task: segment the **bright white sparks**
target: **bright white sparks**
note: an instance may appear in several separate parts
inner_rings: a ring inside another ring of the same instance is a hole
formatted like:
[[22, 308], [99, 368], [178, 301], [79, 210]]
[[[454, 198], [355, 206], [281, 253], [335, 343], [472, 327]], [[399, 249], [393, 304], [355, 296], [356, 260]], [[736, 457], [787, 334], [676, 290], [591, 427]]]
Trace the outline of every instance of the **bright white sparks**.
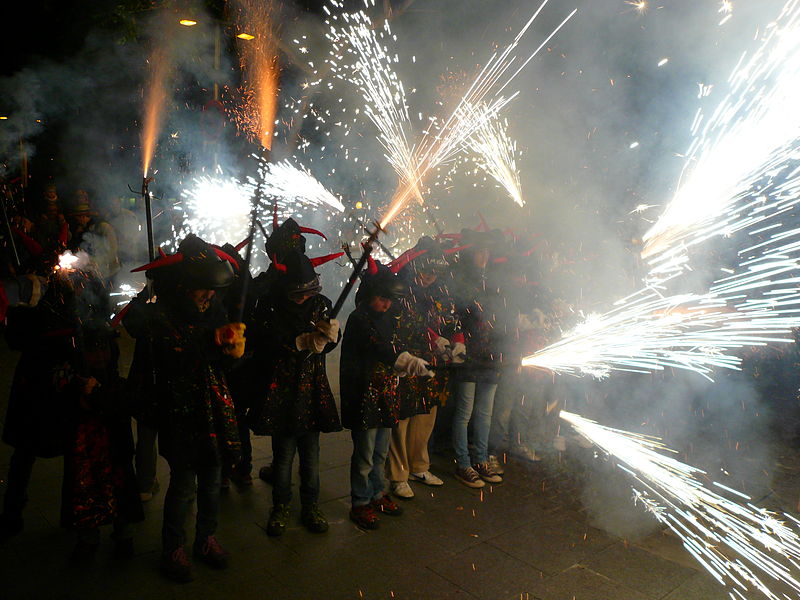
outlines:
[[329, 191], [303, 166], [295, 166], [288, 159], [280, 162], [262, 165], [262, 191], [265, 197], [272, 197], [278, 199], [283, 206], [295, 204], [299, 207], [327, 207], [343, 213], [344, 207], [341, 201]]
[[516, 164], [517, 152], [516, 143], [508, 134], [508, 124], [506, 120], [495, 117], [482, 122], [467, 143], [467, 148], [475, 154], [475, 160], [479, 167], [495, 179], [500, 186], [505, 190], [513, 201], [520, 206], [524, 206], [524, 200], [522, 196], [520, 178]]
[[[714, 487], [735, 494], [742, 502], [730, 500], [709, 488], [702, 480], [709, 478], [705, 472], [677, 460], [666, 453], [674, 453], [656, 438], [609, 428], [575, 414], [561, 410], [560, 417], [572, 425], [576, 431], [616, 461], [617, 465], [634, 479], [633, 491], [635, 500], [642, 503], [647, 510], [681, 539], [686, 550], [723, 585], [729, 586], [731, 598], [744, 598], [748, 590], [756, 589], [771, 600], [785, 599], [800, 594], [800, 582], [795, 578], [800, 568], [800, 540], [796, 528], [799, 522], [787, 515], [780, 515], [754, 505], [746, 495], [715, 482]], [[790, 596], [773, 592], [768, 585], [786, 585], [795, 592]]]
[[[743, 55], [729, 79], [730, 90], [707, 119], [700, 112], [691, 127], [694, 137], [677, 192], [659, 219], [644, 236], [645, 246], [642, 254], [657, 269], [685, 254], [687, 249], [713, 237], [738, 231], [750, 224], [751, 193], [755, 184], [766, 175], [800, 156], [794, 145], [800, 135], [800, 112], [797, 108], [800, 97], [800, 11], [797, 0], [789, 0], [776, 20], [765, 28], [761, 45], [751, 56]], [[724, 2], [721, 10], [729, 11]]]

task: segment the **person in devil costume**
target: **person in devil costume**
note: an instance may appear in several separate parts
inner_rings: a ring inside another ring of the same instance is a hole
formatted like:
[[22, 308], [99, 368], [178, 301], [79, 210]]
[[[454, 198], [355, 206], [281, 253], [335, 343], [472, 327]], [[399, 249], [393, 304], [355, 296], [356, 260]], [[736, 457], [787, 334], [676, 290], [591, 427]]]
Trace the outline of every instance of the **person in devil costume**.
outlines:
[[321, 287], [315, 267], [342, 255], [338, 253], [312, 260], [297, 249], [285, 254], [282, 262], [275, 260], [273, 265], [279, 275], [267, 294], [258, 299], [251, 330], [251, 342], [254, 348], [253, 363], [259, 374], [261, 394], [248, 413], [249, 424], [254, 434], [271, 436], [273, 455], [272, 469], [273, 503], [267, 522], [267, 533], [271, 536], [282, 536], [288, 522], [292, 497], [291, 478], [295, 454], [299, 454], [300, 472], [301, 522], [313, 533], [327, 532], [328, 522], [318, 506], [319, 490], [319, 434], [342, 430], [338, 413], [326, 372], [326, 355], [336, 347], [341, 336], [338, 321], [327, 317], [332, 307], [331, 301], [320, 293]]
[[[409, 293], [399, 301], [401, 313], [397, 335], [400, 345], [415, 355], [438, 367], [463, 362], [465, 350], [453, 302], [439, 276], [447, 273], [449, 266], [439, 244], [429, 237], [423, 236], [414, 247], [388, 265], [409, 283]], [[410, 499], [415, 496], [409, 480], [432, 486], [441, 486], [443, 481], [431, 473], [428, 444], [436, 419], [438, 407], [449, 388], [449, 372], [439, 368], [433, 377], [401, 377], [398, 384], [399, 406], [399, 422], [392, 430], [388, 464], [392, 494], [401, 499]]]
[[352, 506], [349, 518], [362, 529], [376, 529], [379, 524], [378, 512], [394, 516], [402, 514], [402, 509], [388, 497], [384, 473], [385, 463], [389, 447], [391, 430], [399, 422], [398, 374], [413, 376], [430, 376], [429, 363], [407, 351], [398, 351], [395, 337], [398, 323], [396, 306], [392, 311], [394, 302], [405, 293], [405, 285], [390, 269], [370, 259], [368, 271], [364, 275], [356, 295], [356, 308], [348, 318], [343, 338], [340, 365], [340, 380], [342, 424], [350, 430], [353, 443], [350, 472]]
[[216, 568], [227, 566], [229, 556], [216, 539], [222, 466], [235, 464], [239, 460], [240, 448], [233, 402], [226, 383], [225, 370], [245, 352], [244, 324], [230, 323], [217, 293], [233, 282], [232, 258], [190, 233], [181, 243], [176, 254], [166, 255], [136, 270], [144, 270], [153, 281], [156, 302], [149, 302], [146, 291], [133, 299], [123, 322], [137, 343], [128, 379], [138, 400], [138, 419], [158, 429], [160, 452], [170, 465], [170, 479], [164, 502], [162, 534], [163, 552], [160, 571], [167, 577], [179, 583], [193, 579], [191, 565], [185, 551], [185, 525], [196, 494], [197, 510], [194, 557]]

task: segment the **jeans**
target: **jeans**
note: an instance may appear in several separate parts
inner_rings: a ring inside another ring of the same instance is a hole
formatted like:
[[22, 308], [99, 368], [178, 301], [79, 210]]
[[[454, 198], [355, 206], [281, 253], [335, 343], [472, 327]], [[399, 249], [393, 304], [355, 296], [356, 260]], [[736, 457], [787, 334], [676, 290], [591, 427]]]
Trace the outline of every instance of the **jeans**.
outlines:
[[171, 466], [169, 486], [164, 500], [162, 535], [163, 551], [169, 554], [186, 543], [185, 524], [196, 496], [197, 506], [195, 540], [202, 540], [214, 534], [217, 527], [220, 502], [221, 466], [189, 467], [183, 465]]
[[273, 505], [289, 504], [292, 498], [292, 470], [295, 454], [299, 453], [300, 496], [302, 505], [307, 506], [318, 502], [320, 485], [319, 476], [319, 432], [305, 432], [295, 435], [272, 435], [273, 467]]
[[[473, 382], [458, 382], [456, 390], [456, 404], [452, 430], [452, 439], [457, 463], [460, 468], [466, 468], [474, 464], [488, 461], [488, 440], [490, 428], [495, 394], [497, 387], [497, 383]], [[472, 418], [473, 432], [474, 460], [470, 460], [468, 444], [468, 426]]]
[[389, 447], [391, 428], [373, 428], [365, 430], [352, 430], [351, 435], [353, 442], [353, 453], [351, 459], [350, 475], [351, 483], [351, 497], [353, 507], [364, 506], [384, 495], [386, 487], [384, 469]]

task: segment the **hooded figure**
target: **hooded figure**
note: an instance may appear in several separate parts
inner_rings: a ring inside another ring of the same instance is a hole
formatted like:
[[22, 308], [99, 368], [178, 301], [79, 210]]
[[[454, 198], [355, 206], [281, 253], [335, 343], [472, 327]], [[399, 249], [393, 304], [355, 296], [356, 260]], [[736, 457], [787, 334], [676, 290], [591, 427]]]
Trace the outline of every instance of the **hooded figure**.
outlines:
[[222, 465], [233, 465], [239, 459], [240, 450], [233, 401], [227, 386], [225, 370], [244, 353], [244, 324], [229, 323], [217, 292], [230, 285], [234, 276], [230, 257], [190, 233], [181, 243], [176, 254], [165, 256], [136, 270], [145, 270], [152, 281], [157, 301], [147, 303], [147, 291], [136, 297], [123, 322], [137, 342], [129, 380], [139, 405], [138, 420], [156, 428], [159, 436], [159, 449], [170, 465], [170, 481], [164, 503], [162, 573], [173, 580], [186, 581], [193, 577], [185, 549], [185, 525], [197, 486], [197, 521], [194, 556], [216, 567], [227, 565], [227, 554], [215, 539]]
[[320, 293], [322, 288], [314, 266], [339, 255], [314, 260], [296, 249], [285, 253], [282, 261], [273, 261], [276, 275], [268, 294], [258, 299], [253, 320], [254, 370], [257, 374], [254, 400], [248, 416], [251, 429], [256, 435], [270, 435], [272, 439], [273, 459], [272, 468], [273, 504], [267, 523], [267, 533], [272, 536], [280, 536], [287, 526], [292, 495], [291, 478], [294, 456], [300, 454], [300, 492], [302, 507], [301, 521], [310, 531], [320, 533], [328, 530], [328, 523], [318, 506], [319, 488], [319, 434], [341, 430], [339, 417], [326, 372], [326, 357], [337, 345], [341, 336], [338, 321], [328, 318], [332, 305], [330, 300]]
[[405, 292], [405, 285], [389, 268], [370, 260], [369, 267], [363, 278], [356, 296], [356, 308], [349, 316], [344, 336], [340, 364], [340, 387], [343, 425], [351, 430], [354, 447], [350, 470], [352, 508], [349, 516], [358, 526], [367, 529], [375, 529], [378, 525], [378, 512], [398, 516], [403, 511], [387, 495], [383, 472], [389, 445], [390, 431], [399, 421], [399, 399], [397, 393], [398, 374], [413, 376], [430, 376], [427, 361], [397, 347], [395, 336], [398, 322], [395, 303]]

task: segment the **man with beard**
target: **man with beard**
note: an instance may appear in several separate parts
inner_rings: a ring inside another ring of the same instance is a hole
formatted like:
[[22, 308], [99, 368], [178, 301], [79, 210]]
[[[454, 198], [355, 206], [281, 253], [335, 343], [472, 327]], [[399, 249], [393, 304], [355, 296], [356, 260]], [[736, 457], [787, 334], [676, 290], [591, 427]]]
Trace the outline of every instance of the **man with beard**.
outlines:
[[163, 552], [160, 570], [167, 577], [180, 583], [193, 579], [190, 563], [185, 551], [185, 523], [197, 494], [197, 516], [193, 553], [196, 558], [216, 568], [227, 567], [228, 555], [216, 539], [222, 466], [232, 466], [239, 458], [240, 448], [233, 402], [227, 386], [224, 371], [245, 352], [244, 324], [229, 323], [217, 293], [231, 284], [234, 274], [230, 263], [233, 259], [190, 233], [181, 243], [176, 254], [165, 256], [136, 270], [145, 270], [153, 280], [155, 302], [148, 302], [146, 293], [133, 300], [123, 323], [137, 342], [129, 379], [139, 400], [139, 420], [158, 430], [160, 452], [170, 465], [170, 480], [164, 503], [162, 534]]

